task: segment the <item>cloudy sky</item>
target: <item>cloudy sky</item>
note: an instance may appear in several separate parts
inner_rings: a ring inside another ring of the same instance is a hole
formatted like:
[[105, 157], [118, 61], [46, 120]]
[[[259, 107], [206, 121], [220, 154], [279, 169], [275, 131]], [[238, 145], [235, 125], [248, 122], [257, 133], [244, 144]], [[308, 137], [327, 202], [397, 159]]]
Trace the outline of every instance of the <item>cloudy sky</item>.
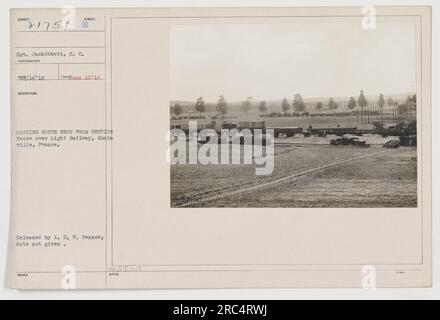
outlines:
[[201, 95], [208, 101], [217, 101], [219, 95], [223, 94], [230, 101], [240, 101], [251, 95], [256, 99], [280, 99], [284, 97], [293, 98], [294, 93], [301, 93], [303, 97], [357, 96], [362, 88], [369, 95], [381, 93], [392, 94], [411, 92], [416, 90], [416, 68], [415, 25], [410, 23], [377, 23], [377, 30], [364, 30], [359, 23], [326, 22], [321, 23], [244, 24], [176, 25], [172, 26], [170, 34], [170, 88], [171, 100], [194, 100]]

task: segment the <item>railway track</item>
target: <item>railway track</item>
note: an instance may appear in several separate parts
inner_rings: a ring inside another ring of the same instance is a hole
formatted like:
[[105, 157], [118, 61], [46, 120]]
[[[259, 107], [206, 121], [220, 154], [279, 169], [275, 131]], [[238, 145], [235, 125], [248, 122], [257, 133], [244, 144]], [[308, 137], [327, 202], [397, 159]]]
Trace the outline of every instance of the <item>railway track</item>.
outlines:
[[260, 183], [256, 185], [236, 188], [237, 189], [230, 189], [226, 192], [221, 192], [211, 196], [203, 197], [191, 201], [176, 205], [177, 208], [182, 208], [191, 206], [191, 205], [203, 203], [223, 198], [253, 191], [262, 189], [287, 182], [299, 177], [315, 172], [322, 170], [357, 161], [363, 159], [371, 157], [388, 152], [390, 152], [391, 149], [384, 150], [357, 157], [343, 160], [336, 161], [329, 164], [317, 167], [296, 173], [270, 181]]

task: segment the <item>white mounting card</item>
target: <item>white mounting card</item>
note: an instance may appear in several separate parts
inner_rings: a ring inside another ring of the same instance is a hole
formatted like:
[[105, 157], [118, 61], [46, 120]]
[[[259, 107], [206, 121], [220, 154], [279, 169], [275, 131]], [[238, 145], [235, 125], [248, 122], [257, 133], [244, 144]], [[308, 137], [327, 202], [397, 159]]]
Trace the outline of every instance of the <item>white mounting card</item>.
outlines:
[[190, 288], [431, 287], [431, 7], [418, 6], [373, 7], [211, 8], [15, 9], [11, 11], [12, 184], [11, 287], [22, 289], [160, 288]]

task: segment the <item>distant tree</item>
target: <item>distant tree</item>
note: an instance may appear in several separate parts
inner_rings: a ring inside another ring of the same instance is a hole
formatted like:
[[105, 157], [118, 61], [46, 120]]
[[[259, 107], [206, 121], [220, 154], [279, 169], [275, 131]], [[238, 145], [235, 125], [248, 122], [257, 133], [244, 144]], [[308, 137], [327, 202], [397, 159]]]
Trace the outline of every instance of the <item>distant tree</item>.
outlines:
[[287, 98], [284, 98], [282, 101], [282, 110], [283, 112], [287, 112], [290, 108], [290, 106], [289, 102]]
[[226, 114], [228, 111], [228, 104], [224, 96], [222, 95], [220, 95], [219, 98], [217, 105], [217, 111], [218, 111], [223, 114]]
[[384, 113], [383, 112], [383, 109], [386, 103], [386, 101], [383, 94], [382, 93], [379, 95], [378, 104], [378, 109], [380, 114]]
[[417, 96], [415, 93], [412, 97], [412, 104], [411, 108], [415, 113], [417, 109]]
[[415, 95], [411, 95], [413, 96], [408, 96], [405, 103], [399, 106], [399, 113], [407, 115], [411, 112], [415, 112], [416, 111], [417, 101], [417, 96]]
[[379, 97], [378, 104], [378, 108], [379, 114], [383, 115], [383, 110], [386, 103], [385, 99], [383, 94], [381, 93]]
[[195, 109], [196, 111], [200, 113], [200, 115], [204, 112], [206, 111], [205, 101], [204, 101], [203, 97], [199, 97], [196, 102]]
[[355, 109], [357, 105], [356, 101], [354, 97], [350, 97], [350, 99], [348, 103], [348, 109], [353, 110], [351, 109]]
[[332, 110], [337, 108], [337, 105], [333, 98], [330, 98], [327, 106], [329, 110]]
[[259, 105], [259, 109], [260, 113], [264, 113], [268, 111], [267, 104], [266, 106], [266, 101], [262, 100]]
[[244, 101], [243, 101], [241, 106], [241, 110], [247, 115], [247, 113], [248, 113], [250, 109], [251, 111], [252, 105], [253, 97], [249, 97]]
[[384, 109], [383, 108], [385, 104], [385, 99], [383, 94], [381, 93], [379, 97], [378, 104], [378, 105], [380, 109]]
[[304, 104], [303, 99], [301, 95], [302, 94], [295, 94], [294, 98], [293, 105], [294, 110], [298, 112], [306, 110], [305, 109], [305, 102]]
[[394, 101], [393, 109], [392, 114], [393, 112], [393, 119], [395, 115], [394, 114], [396, 111], [396, 114], [402, 110], [398, 110], [402, 108], [398, 107], [400, 106], [399, 103], [400, 102]]
[[322, 102], [318, 102], [315, 107], [315, 109], [319, 111], [320, 110], [321, 110], [323, 106]]
[[174, 105], [173, 112], [176, 116], [180, 116], [182, 114], [183, 110], [179, 103], [177, 103]]
[[364, 109], [368, 104], [368, 102], [365, 97], [363, 90], [361, 90], [360, 95], [358, 99], [358, 105], [361, 109], [361, 123], [363, 122], [364, 110]]
[[360, 95], [358, 99], [358, 105], [362, 108], [366, 107], [368, 104], [368, 102], [365, 97], [363, 90], [361, 90]]
[[407, 102], [400, 104], [399, 104], [397, 108], [398, 114], [403, 115], [407, 115], [410, 109], [410, 107]]
[[[387, 114], [393, 110], [393, 106], [395, 106], [395, 102], [393, 98], [390, 95], [386, 100], [386, 104], [388, 107], [388, 109]], [[382, 113], [383, 115], [383, 110]]]
[[409, 108], [414, 108], [416, 106], [417, 102], [417, 96], [415, 95], [411, 96], [408, 96], [406, 101], [406, 105], [407, 104]]
[[417, 96], [415, 93], [412, 97], [412, 101], [416, 106], [417, 102]]

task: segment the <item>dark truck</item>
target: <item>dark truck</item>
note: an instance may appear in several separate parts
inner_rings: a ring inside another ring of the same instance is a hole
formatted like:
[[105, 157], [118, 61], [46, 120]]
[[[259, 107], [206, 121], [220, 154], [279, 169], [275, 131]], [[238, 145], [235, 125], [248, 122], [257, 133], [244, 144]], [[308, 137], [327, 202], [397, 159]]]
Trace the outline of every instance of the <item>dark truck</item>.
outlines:
[[391, 149], [395, 149], [400, 147], [400, 141], [398, 140], [391, 140], [387, 142], [383, 145], [384, 148]]

